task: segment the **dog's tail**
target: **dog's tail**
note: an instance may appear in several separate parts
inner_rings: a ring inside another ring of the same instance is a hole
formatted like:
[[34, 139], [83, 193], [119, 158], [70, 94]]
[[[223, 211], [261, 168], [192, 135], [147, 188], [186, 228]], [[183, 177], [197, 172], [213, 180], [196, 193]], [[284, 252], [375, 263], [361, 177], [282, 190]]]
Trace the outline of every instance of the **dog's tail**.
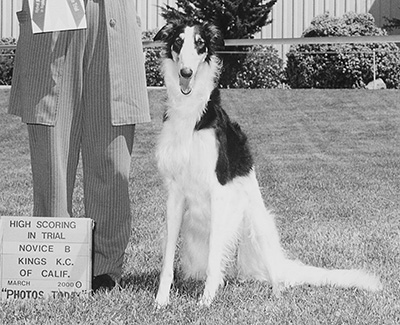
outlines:
[[251, 193], [251, 199], [250, 209], [246, 213], [241, 241], [239, 245], [238, 257], [238, 266], [239, 276], [247, 278], [253, 278], [264, 281], [268, 281], [272, 283], [274, 290], [277, 293], [282, 286], [291, 286], [303, 284], [322, 285], [331, 285], [343, 287], [355, 287], [372, 291], [376, 291], [381, 289], [382, 285], [379, 279], [375, 276], [369, 274], [362, 270], [327, 269], [306, 265], [298, 261], [290, 260], [286, 257], [284, 252], [281, 246], [277, 229], [275, 225], [273, 214], [266, 209], [261, 195], [258, 189]]
[[354, 287], [361, 289], [372, 291], [377, 291], [383, 288], [380, 280], [376, 276], [369, 274], [362, 270], [352, 269], [326, 269], [302, 264], [302, 263], [286, 259], [286, 270], [283, 274], [283, 278], [281, 279], [281, 283], [283, 282], [285, 286], [290, 286], [303, 284], [322, 285], [330, 285], [343, 287], [347, 288]]

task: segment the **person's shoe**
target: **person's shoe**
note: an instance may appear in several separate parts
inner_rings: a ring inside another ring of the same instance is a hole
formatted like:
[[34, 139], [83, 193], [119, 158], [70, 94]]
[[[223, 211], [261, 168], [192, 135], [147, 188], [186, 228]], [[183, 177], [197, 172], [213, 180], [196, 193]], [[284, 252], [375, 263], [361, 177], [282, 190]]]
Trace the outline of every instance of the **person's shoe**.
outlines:
[[95, 292], [101, 290], [107, 291], [111, 290], [116, 286], [116, 282], [112, 279], [110, 275], [106, 274], [102, 274], [102, 275], [95, 276], [92, 281], [92, 291]]

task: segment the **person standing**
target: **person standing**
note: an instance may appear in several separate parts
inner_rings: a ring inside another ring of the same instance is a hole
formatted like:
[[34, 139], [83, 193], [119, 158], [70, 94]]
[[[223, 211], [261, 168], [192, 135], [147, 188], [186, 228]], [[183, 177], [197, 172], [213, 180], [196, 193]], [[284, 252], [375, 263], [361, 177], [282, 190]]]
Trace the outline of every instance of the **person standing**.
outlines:
[[17, 13], [20, 24], [20, 35], [18, 40], [8, 113], [20, 116], [28, 129], [33, 180], [33, 216], [54, 217], [72, 217], [72, 199], [79, 157], [82, 156], [85, 217], [95, 220], [93, 256], [93, 291], [100, 288], [111, 289], [121, 278], [123, 261], [131, 230], [131, 217], [128, 184], [131, 156], [136, 124], [150, 121], [140, 29], [133, 0], [84, 0], [88, 27], [84, 29], [33, 34], [28, 0], [24, 0], [22, 10]]

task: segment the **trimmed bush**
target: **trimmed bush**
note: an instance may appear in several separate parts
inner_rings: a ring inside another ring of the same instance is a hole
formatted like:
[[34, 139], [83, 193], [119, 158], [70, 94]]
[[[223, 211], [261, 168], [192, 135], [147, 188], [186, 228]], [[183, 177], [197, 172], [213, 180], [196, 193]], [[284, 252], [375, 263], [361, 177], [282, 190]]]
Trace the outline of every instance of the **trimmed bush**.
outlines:
[[[160, 48], [144, 48], [145, 60], [145, 66], [147, 86], [163, 86], [163, 79], [162, 75], [160, 71], [160, 56], [162, 49]], [[156, 30], [149, 31], [143, 32], [142, 36], [142, 40], [147, 41], [152, 41], [156, 33]]]
[[271, 46], [265, 46], [257, 45], [250, 48], [243, 62], [241, 69], [237, 74], [236, 80], [231, 87], [238, 88], [276, 88], [282, 85], [284, 78], [283, 60], [279, 56], [277, 50]]
[[[400, 50], [394, 43], [370, 43], [368, 44], [304, 44], [292, 46], [287, 55], [287, 63], [286, 72], [288, 84], [292, 88], [362, 88], [373, 79], [374, 61], [373, 51], [375, 55], [376, 78], [382, 78], [386, 84], [388, 88], [400, 88]], [[327, 14], [316, 17], [311, 23], [310, 27], [303, 32], [303, 37], [344, 36], [374, 36], [387, 35], [384, 30], [376, 26], [373, 16], [369, 14], [362, 14], [348, 13], [340, 18], [332, 17]]]
[[[0, 51], [0, 85], [11, 85], [12, 76], [14, 60], [15, 52], [15, 50], [4, 50]], [[16, 45], [16, 40], [13, 38], [3, 38], [1, 39], [0, 40], [0, 44], [3, 45]]]

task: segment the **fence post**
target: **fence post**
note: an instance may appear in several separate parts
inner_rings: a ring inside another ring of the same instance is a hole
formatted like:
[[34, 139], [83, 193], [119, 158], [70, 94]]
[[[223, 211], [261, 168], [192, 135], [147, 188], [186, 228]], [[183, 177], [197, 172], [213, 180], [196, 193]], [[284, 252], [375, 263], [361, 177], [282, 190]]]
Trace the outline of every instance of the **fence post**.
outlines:
[[376, 87], [376, 52], [374, 48], [373, 50], [373, 88], [375, 91]]

